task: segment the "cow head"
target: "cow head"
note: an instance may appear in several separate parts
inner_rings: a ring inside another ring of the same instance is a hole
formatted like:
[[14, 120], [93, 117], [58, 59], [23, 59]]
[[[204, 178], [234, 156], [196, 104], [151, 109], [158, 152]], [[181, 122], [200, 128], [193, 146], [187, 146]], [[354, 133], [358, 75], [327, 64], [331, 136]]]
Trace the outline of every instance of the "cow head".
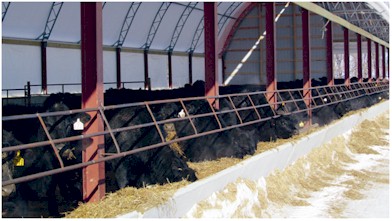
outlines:
[[[50, 116], [44, 118], [45, 124], [49, 132], [52, 139], [58, 139], [63, 138], [80, 135], [82, 134], [84, 126], [91, 118], [89, 114], [85, 113], [79, 113], [75, 114], [59, 116]], [[76, 155], [75, 151], [82, 151], [82, 142], [83, 141], [79, 140], [65, 143], [60, 143], [56, 144], [56, 147], [59, 151], [63, 159], [67, 161], [76, 159]], [[48, 112], [65, 111], [70, 109], [62, 102], [56, 103], [48, 109]], [[41, 128], [39, 135], [41, 138], [46, 136]]]
[[[16, 151], [11, 151], [7, 152], [2, 152], [2, 182], [6, 181], [11, 180], [13, 179], [14, 171], [14, 159], [16, 155]], [[18, 145], [22, 144], [22, 143], [15, 139], [12, 133], [9, 132], [3, 129], [2, 134], [2, 145], [3, 149], [5, 147]], [[14, 193], [16, 188], [14, 183], [10, 185], [4, 186], [2, 188], [2, 197], [8, 197]]]

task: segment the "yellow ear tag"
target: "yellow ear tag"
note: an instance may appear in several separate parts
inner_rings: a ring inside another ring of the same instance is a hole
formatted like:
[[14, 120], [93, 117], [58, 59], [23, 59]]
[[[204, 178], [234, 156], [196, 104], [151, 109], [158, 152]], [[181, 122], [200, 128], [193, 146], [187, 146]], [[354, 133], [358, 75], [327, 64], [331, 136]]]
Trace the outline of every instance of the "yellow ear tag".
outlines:
[[285, 104], [286, 103], [282, 102], [282, 106], [285, 106]]
[[20, 150], [18, 150], [14, 159], [13, 160], [15, 166], [24, 166], [24, 160], [20, 155]]
[[299, 125], [301, 128], [304, 127], [304, 122], [301, 121], [299, 124]]

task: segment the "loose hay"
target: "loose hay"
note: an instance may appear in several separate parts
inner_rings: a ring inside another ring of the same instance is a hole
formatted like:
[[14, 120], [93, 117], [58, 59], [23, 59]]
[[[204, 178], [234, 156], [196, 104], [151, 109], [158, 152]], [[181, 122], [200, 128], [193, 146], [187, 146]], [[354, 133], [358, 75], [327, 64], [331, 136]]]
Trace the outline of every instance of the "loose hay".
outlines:
[[184, 180], [179, 182], [164, 184], [166, 185], [155, 185], [142, 188], [126, 187], [114, 193], [109, 193], [100, 201], [96, 203], [90, 203], [80, 204], [78, 208], [71, 212], [66, 214], [65, 218], [94, 218], [98, 217], [105, 218], [115, 217], [122, 214], [132, 211], [137, 211], [142, 213], [149, 209], [164, 204], [180, 187], [184, 187], [190, 183]]
[[[358, 163], [356, 156], [363, 154], [381, 154], [368, 146], [388, 146], [390, 140], [384, 139], [385, 134], [384, 130], [389, 128], [388, 120], [390, 114], [384, 114], [373, 121], [366, 120], [361, 124], [352, 132], [348, 141], [342, 137], [335, 138], [330, 142], [312, 150], [307, 156], [299, 159], [293, 164], [287, 167], [283, 171], [277, 170], [270, 174], [266, 179], [266, 190], [257, 186], [253, 188], [254, 181], [246, 181], [249, 188], [258, 195], [259, 204], [253, 204], [252, 208], [253, 214], [257, 217], [264, 217], [268, 216], [267, 210], [270, 205], [274, 205], [280, 207], [288, 205], [293, 206], [309, 206], [308, 198], [310, 198], [312, 192], [316, 192], [328, 187], [339, 186], [344, 188], [340, 199], [333, 200], [327, 209], [328, 214], [334, 218], [341, 218], [346, 206], [347, 201], [343, 199], [358, 200], [365, 197], [362, 191], [372, 186], [372, 182], [389, 184], [389, 172], [384, 173], [365, 170], [356, 170], [350, 169], [346, 166]], [[274, 143], [263, 142], [258, 144], [258, 151], [263, 152], [288, 141], [286, 140], [279, 140]], [[244, 202], [231, 217], [252, 217], [248, 214], [242, 214], [240, 210], [248, 204]], [[343, 176], [348, 177], [347, 181], [336, 181]], [[233, 185], [238, 182], [229, 184], [226, 188], [235, 189]], [[231, 196], [230, 201], [235, 201]], [[213, 203], [220, 205], [218, 201]], [[389, 160], [383, 163], [388, 164]], [[217, 192], [217, 196], [222, 192]], [[199, 209], [197, 213], [202, 213]], [[228, 199], [219, 199], [223, 201]]]
[[[385, 145], [390, 143], [382, 137], [385, 133], [384, 129], [389, 129], [389, 114], [385, 114], [378, 118], [376, 123], [372, 121], [365, 121], [358, 131], [353, 131], [351, 141], [346, 145], [338, 138], [329, 145], [316, 149], [309, 154], [306, 159], [300, 159], [285, 171], [277, 171], [266, 179], [267, 186], [265, 190], [255, 186], [254, 181], [244, 181], [250, 189], [256, 188], [259, 204], [252, 205], [252, 211], [260, 217], [268, 216], [266, 210], [271, 203], [283, 205], [306, 206], [310, 204], [305, 200], [310, 197], [310, 192], [319, 190], [325, 187], [333, 185], [333, 180], [338, 176], [345, 174], [351, 175], [354, 179], [344, 182], [348, 189], [344, 194], [349, 199], [359, 199], [361, 195], [361, 190], [367, 187], [367, 183], [371, 181], [383, 183], [390, 183], [388, 174], [373, 174], [369, 171], [355, 172], [344, 169], [344, 165], [357, 162], [350, 156], [350, 152], [358, 154], [378, 154], [378, 152], [368, 147], [370, 145]], [[168, 201], [171, 196], [180, 188], [187, 185], [189, 181], [183, 181], [164, 185], [156, 185], [138, 189], [132, 187], [128, 187], [113, 193], [107, 194], [104, 199], [96, 203], [81, 204], [78, 208], [71, 212], [66, 214], [66, 218], [94, 218], [99, 217], [103, 218], [114, 217], [132, 211], [144, 212]], [[194, 163], [188, 162], [189, 166], [195, 170], [198, 178], [202, 179], [241, 162], [244, 159], [230, 158], [223, 158], [213, 161]], [[261, 153], [288, 142], [294, 142], [298, 139], [322, 128], [313, 128], [303, 134], [297, 135], [290, 139], [279, 139], [275, 142], [260, 142], [257, 146], [256, 154]], [[198, 204], [198, 208], [193, 215], [198, 218], [203, 217], [203, 211], [211, 208], [222, 209], [222, 205], [218, 204], [213, 205], [205, 200]], [[329, 212], [332, 217], [339, 217], [344, 209], [345, 204], [339, 201], [339, 205], [331, 205]], [[169, 146], [184, 156], [181, 147], [175, 143]], [[229, 190], [232, 194], [226, 194], [232, 201], [237, 189], [232, 186]], [[171, 140], [175, 138], [175, 133], [169, 132], [165, 140]], [[367, 132], [359, 132], [363, 128]], [[238, 217], [242, 214], [238, 212]]]
[[217, 173], [229, 167], [237, 164], [243, 160], [244, 159], [232, 158], [221, 158], [219, 159], [210, 161], [196, 162], [188, 162], [188, 166], [194, 170], [196, 171], [196, 175], [198, 179], [202, 179], [209, 176]]

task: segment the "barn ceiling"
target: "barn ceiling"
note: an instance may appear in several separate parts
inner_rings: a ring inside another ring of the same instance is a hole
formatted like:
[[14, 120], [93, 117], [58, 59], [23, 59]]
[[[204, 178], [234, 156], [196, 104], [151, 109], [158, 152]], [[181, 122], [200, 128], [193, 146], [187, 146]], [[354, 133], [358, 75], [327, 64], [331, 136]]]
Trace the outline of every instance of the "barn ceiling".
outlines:
[[[203, 2], [103, 2], [103, 45], [119, 46], [135, 48], [163, 50], [204, 52], [203, 29]], [[76, 43], [80, 43], [80, 2], [2, 2], [2, 38], [13, 38], [54, 41]], [[323, 2], [318, 5], [356, 25], [389, 43], [389, 2], [377, 4], [362, 2]], [[241, 7], [244, 2], [219, 2], [218, 10], [219, 37], [231, 21], [236, 20]]]

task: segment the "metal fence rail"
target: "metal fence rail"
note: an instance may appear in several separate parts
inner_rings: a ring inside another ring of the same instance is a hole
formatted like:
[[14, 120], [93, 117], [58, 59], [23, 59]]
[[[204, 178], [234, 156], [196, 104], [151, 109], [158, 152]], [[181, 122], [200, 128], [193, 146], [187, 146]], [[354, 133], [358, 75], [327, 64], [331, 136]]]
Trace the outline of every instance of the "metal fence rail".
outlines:
[[[183, 141], [240, 127], [247, 126], [265, 121], [285, 115], [311, 111], [311, 110], [366, 96], [384, 92], [389, 90], [389, 82], [371, 82], [369, 83], [356, 83], [348, 86], [343, 85], [312, 87], [307, 90], [314, 94], [310, 99], [310, 105], [305, 105], [306, 101], [303, 95], [304, 91], [302, 88], [298, 89], [288, 89], [269, 92], [263, 91], [222, 95], [206, 97], [195, 97], [143, 102], [108, 106], [103, 106], [96, 108], [83, 109], [12, 116], [3, 117], [2, 122], [24, 119], [39, 119], [41, 126], [47, 133], [48, 140], [25, 144], [6, 147], [2, 147], [2, 153], [7, 152], [21, 150], [43, 146], [51, 146], [58, 161], [61, 166], [59, 168], [17, 178], [11, 180], [3, 181], [2, 186], [24, 182], [50, 175], [60, 173], [85, 167], [89, 165], [119, 158], [160, 147]], [[85, 162], [73, 165], [65, 166], [55, 147], [55, 144], [80, 140], [97, 136], [104, 136], [105, 134], [110, 136], [116, 148], [116, 153], [110, 153], [102, 154], [98, 160]], [[47, 132], [47, 128], [42, 118], [53, 116], [61, 116], [89, 112], [95, 112], [99, 115], [105, 126], [105, 130], [98, 132], [56, 139], [51, 139]], [[124, 131], [149, 127], [154, 126], [156, 127], [162, 142], [127, 151], [122, 152], [118, 144], [114, 134]], [[153, 122], [112, 129], [109, 124], [105, 115], [105, 111], [128, 107], [140, 107], [147, 108]], [[219, 110], [215, 110], [210, 103], [210, 113], [190, 115], [185, 103], [200, 100], [206, 101], [208, 99], [227, 99], [231, 105], [231, 109]], [[185, 118], [173, 118], [161, 120], [156, 120], [150, 106], [169, 103], [179, 103], [185, 112]], [[165, 124], [178, 122], [181, 121], [187, 121], [192, 127], [195, 133], [182, 137], [178, 137], [169, 141], [164, 138], [160, 126]], [[220, 128], [202, 132], [198, 132], [197, 128], [193, 121], [195, 119], [213, 116]], [[220, 121], [218, 115], [224, 114], [233, 113], [238, 119], [238, 123], [234, 125], [224, 126]], [[267, 93], [273, 93], [273, 95], [278, 97], [277, 102], [259, 104], [251, 97], [258, 96], [264, 97], [267, 101]], [[240, 111], [249, 111], [257, 116], [257, 118], [246, 122], [241, 118]], [[273, 114], [272, 116], [262, 116], [258, 110], [260, 108], [269, 108]], [[232, 100], [236, 97], [243, 97], [244, 101], [241, 103], [247, 105], [236, 105]], [[278, 106], [284, 109], [283, 113], [279, 113], [273, 108]], [[286, 107], [290, 105], [295, 106], [290, 110]], [[325, 97], [329, 101], [324, 101]]]
[[[31, 97], [31, 95], [35, 95], [48, 94], [49, 90], [45, 91], [43, 91], [40, 93], [32, 93], [32, 88], [37, 88], [41, 89], [43, 85], [39, 84], [30, 84], [30, 82], [27, 82], [23, 89], [21, 88], [6, 89], [2, 89], [2, 92], [6, 92], [5, 97], [3, 95], [3, 98], [9, 98], [10, 91], [11, 92], [20, 91], [24, 91], [24, 97]], [[66, 92], [65, 87], [76, 86], [81, 86], [81, 83], [55, 83], [53, 84], [47, 84], [47, 87], [61, 87], [61, 93], [65, 93]], [[125, 85], [134, 84], [143, 84], [143, 88], [144, 87], [145, 81], [123, 81], [125, 82], [121, 82], [122, 88], [125, 88]], [[105, 82], [102, 84], [107, 85], [115, 85], [116, 88], [117, 82]], [[150, 85], [150, 80], [148, 80], [147, 84]], [[148, 87], [151, 88], [151, 86]]]

